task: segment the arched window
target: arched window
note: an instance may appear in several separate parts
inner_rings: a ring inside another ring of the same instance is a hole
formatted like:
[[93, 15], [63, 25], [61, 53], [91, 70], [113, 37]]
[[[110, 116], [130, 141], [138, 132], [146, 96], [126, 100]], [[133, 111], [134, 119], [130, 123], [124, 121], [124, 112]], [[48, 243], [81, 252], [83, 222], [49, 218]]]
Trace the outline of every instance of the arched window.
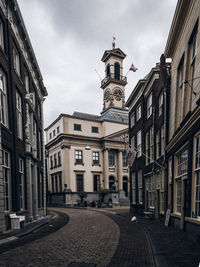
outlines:
[[117, 62], [115, 62], [114, 67], [114, 78], [118, 80], [120, 80], [120, 64]]
[[106, 69], [107, 77], [110, 77], [110, 64], [108, 64]]

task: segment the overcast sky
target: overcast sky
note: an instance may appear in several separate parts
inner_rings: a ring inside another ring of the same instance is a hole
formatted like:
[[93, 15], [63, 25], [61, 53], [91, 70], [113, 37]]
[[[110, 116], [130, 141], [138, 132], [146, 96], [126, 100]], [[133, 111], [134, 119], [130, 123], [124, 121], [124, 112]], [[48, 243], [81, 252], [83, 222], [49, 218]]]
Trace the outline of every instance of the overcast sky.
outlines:
[[43, 77], [44, 83], [48, 91], [48, 96], [45, 101], [44, 108], [45, 128], [58, 117], [60, 113], [64, 113], [71, 114], [76, 111], [99, 115], [102, 110], [103, 104], [103, 92], [100, 86], [100, 79], [94, 70], [97, 70], [102, 79], [104, 78], [104, 64], [101, 60], [104, 51], [112, 48], [112, 41], [113, 33], [116, 38], [116, 48], [120, 48], [127, 56], [124, 61], [124, 76], [132, 63], [138, 68], [137, 73], [129, 72], [128, 77], [128, 84], [126, 87], [126, 101], [139, 79], [143, 78], [158, 61], [159, 63], [160, 56], [164, 51], [177, 0], [61, 0], [18, 0], [21, 12]]

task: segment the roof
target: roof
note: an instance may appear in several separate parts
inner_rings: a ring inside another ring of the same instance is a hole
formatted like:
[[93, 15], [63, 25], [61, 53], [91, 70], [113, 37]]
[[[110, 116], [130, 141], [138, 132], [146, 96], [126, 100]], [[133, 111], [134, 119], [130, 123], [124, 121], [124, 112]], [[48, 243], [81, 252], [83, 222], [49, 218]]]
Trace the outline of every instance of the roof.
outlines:
[[126, 55], [120, 48], [115, 48], [117, 49], [107, 50], [105, 51], [101, 60], [101, 61], [105, 62], [110, 56], [115, 56], [123, 59], [127, 56]]
[[79, 118], [89, 119], [96, 120], [100, 120], [101, 117], [100, 116], [86, 113], [78, 112], [75, 111], [72, 116]]

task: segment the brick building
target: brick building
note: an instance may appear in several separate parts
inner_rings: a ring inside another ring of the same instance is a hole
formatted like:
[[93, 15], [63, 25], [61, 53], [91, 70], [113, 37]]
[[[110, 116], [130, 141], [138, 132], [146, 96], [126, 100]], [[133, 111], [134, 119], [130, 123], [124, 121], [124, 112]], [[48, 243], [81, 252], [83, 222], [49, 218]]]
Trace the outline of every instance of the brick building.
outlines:
[[0, 231], [10, 228], [9, 214], [16, 213], [19, 215], [24, 215], [27, 222], [45, 214], [46, 210], [45, 194], [43, 134], [43, 104], [44, 98], [47, 94], [36, 58], [29, 39], [17, 2], [13, 0], [8, 1], [0, 0]]

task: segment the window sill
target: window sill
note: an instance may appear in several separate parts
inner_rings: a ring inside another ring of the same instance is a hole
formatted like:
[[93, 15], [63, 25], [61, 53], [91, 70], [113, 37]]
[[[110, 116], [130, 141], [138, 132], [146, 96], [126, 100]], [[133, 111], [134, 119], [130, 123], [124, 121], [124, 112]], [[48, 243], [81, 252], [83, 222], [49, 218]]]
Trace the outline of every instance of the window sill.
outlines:
[[200, 225], [200, 218], [199, 218], [185, 217], [185, 219], [186, 221]]
[[76, 163], [75, 161], [74, 165], [80, 165], [84, 166], [84, 163]]

